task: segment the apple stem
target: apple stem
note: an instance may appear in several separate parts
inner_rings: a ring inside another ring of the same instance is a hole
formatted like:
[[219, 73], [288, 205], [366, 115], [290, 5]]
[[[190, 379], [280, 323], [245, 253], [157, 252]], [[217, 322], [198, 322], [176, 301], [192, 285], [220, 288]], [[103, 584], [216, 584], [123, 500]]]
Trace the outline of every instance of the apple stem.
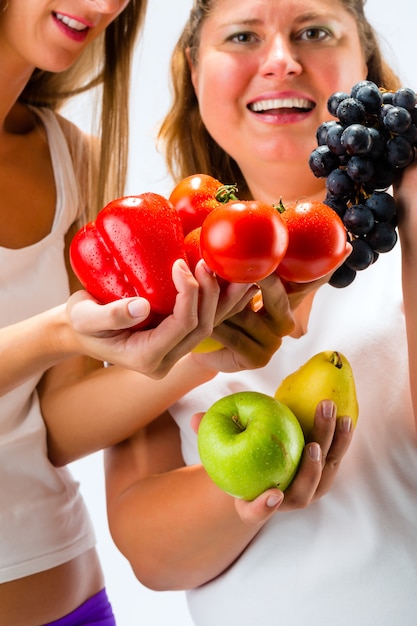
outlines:
[[233, 422], [237, 425], [242, 432], [245, 430], [240, 421], [239, 422], [239, 417], [237, 415], [233, 415], [232, 418]]

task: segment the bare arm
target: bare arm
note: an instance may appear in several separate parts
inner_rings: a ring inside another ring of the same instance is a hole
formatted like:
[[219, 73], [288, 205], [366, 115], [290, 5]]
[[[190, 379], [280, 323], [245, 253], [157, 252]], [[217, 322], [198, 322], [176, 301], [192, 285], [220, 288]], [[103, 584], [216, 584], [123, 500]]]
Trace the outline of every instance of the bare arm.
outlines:
[[399, 212], [399, 230], [402, 252], [402, 282], [408, 344], [408, 351], [410, 375], [410, 384], [415, 418], [417, 427], [417, 302], [417, 197], [416, 193], [417, 185], [417, 162], [404, 171], [400, 185], [396, 187], [394, 194], [396, 198]]
[[[268, 360], [280, 344], [282, 335], [290, 331], [293, 326], [292, 315], [284, 288], [277, 277], [267, 280], [264, 286], [265, 310], [256, 314], [250, 307], [240, 312], [242, 304], [248, 296], [241, 297], [241, 286], [236, 290], [233, 284], [218, 306], [216, 314], [227, 316], [236, 306], [238, 311], [225, 326], [222, 336], [226, 348], [214, 354], [187, 354], [160, 380], [150, 379], [143, 374], [113, 366], [107, 369], [91, 370], [88, 360], [79, 358], [66, 361], [51, 369], [44, 378], [39, 388], [43, 414], [48, 430], [48, 446], [50, 459], [56, 464], [61, 465], [98, 449], [104, 448], [124, 439], [159, 415], [190, 390], [212, 378], [219, 370], [234, 371], [249, 367], [257, 367]], [[148, 350], [152, 359], [151, 345]]]
[[285, 511], [304, 507], [325, 493], [332, 484], [341, 460], [349, 445], [352, 435], [348, 421], [339, 420], [337, 427], [334, 410], [326, 417], [318, 410], [312, 440], [319, 442], [307, 445], [297, 477], [282, 499], [283, 494], [275, 489], [266, 492], [252, 502], [236, 500], [218, 489], [209, 479], [201, 465], [184, 467], [180, 455], [178, 431], [167, 413], [129, 440], [105, 452], [106, 486], [110, 529], [116, 545], [130, 562], [137, 577], [143, 584], [158, 590], [194, 588], [215, 577], [234, 562], [276, 510], [281, 514]]
[[115, 366], [87, 371], [85, 359], [67, 361], [56, 368], [44, 379], [39, 387], [42, 411], [47, 426], [49, 459], [56, 465], [62, 465], [93, 452], [107, 447], [125, 439], [149, 422], [193, 388], [212, 378], [217, 372], [197, 365], [190, 355], [185, 357], [161, 380], [151, 379], [142, 374]]

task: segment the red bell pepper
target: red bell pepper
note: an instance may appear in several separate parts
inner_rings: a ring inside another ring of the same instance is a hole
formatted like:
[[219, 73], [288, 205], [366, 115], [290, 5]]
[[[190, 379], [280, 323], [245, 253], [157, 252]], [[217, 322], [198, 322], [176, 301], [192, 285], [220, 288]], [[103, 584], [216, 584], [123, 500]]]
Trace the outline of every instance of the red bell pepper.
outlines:
[[113, 200], [98, 213], [96, 220], [87, 224], [79, 230], [72, 241], [70, 248], [70, 260], [73, 270], [85, 289], [101, 303], [106, 303], [122, 298], [140, 296], [149, 300], [152, 314], [138, 327], [145, 328], [154, 326], [172, 312], [177, 292], [173, 283], [171, 274], [174, 261], [179, 258], [185, 259], [184, 240], [181, 220], [171, 203], [163, 197], [154, 193], [146, 193], [139, 195], [127, 196]]

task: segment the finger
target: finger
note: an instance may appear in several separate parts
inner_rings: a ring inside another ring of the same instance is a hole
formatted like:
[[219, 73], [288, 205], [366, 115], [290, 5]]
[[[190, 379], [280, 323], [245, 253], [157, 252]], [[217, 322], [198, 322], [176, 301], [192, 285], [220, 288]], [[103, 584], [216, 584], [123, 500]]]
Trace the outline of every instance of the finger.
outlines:
[[353, 432], [352, 421], [350, 417], [344, 416], [338, 419], [333, 441], [331, 446], [324, 460], [324, 466], [321, 481], [316, 494], [317, 499], [328, 492], [333, 484], [343, 458], [348, 450], [353, 436]]
[[259, 312], [265, 317], [266, 323], [269, 323], [274, 332], [282, 337], [291, 333], [295, 325], [294, 317], [290, 305], [287, 293], [283, 284], [276, 274], [272, 274], [258, 284], [262, 293], [262, 307]]
[[281, 505], [284, 499], [284, 495], [283, 492], [277, 489], [269, 489], [263, 493], [253, 501], [247, 501], [236, 498], [235, 503], [236, 510], [240, 518], [245, 524], [257, 526], [262, 525], [270, 518]]
[[222, 287], [217, 308], [215, 322], [215, 326], [220, 325], [223, 321], [232, 317], [244, 309], [251, 301], [258, 289], [256, 285], [239, 283], [229, 283], [226, 287]]
[[333, 401], [325, 399], [318, 403], [315, 413], [313, 427], [308, 435], [308, 441], [312, 442], [312, 441], [316, 442], [320, 445], [324, 459], [325, 459], [332, 444], [336, 427], [337, 406]]
[[199, 426], [204, 415], [203, 411], [199, 413], [195, 414], [191, 417], [191, 426], [194, 432], [197, 433], [198, 431]]
[[100, 304], [89, 294], [85, 291], [78, 291], [69, 298], [67, 305], [67, 309], [73, 328], [78, 332], [84, 334], [97, 334], [105, 331], [127, 329], [147, 319], [150, 312], [150, 306], [148, 301], [143, 298], [128, 298], [112, 302], [108, 304]]
[[198, 345], [202, 340], [211, 335], [213, 328], [213, 321], [218, 300], [219, 288], [217, 281], [213, 273], [201, 266], [196, 272], [195, 278], [184, 261], [180, 259], [174, 263], [172, 274], [174, 283], [178, 292], [173, 313], [162, 321], [156, 328], [142, 334], [142, 350], [147, 356], [142, 359], [146, 374], [160, 377], [166, 374], [179, 359]]
[[246, 307], [243, 311], [233, 317], [214, 329], [213, 337], [234, 353], [236, 362], [249, 369], [265, 366], [282, 343], [282, 338], [279, 332], [264, 317], [260, 312], [255, 313], [250, 307]]
[[294, 479], [290, 486], [286, 489], [284, 502], [281, 508], [283, 510], [301, 509], [307, 507], [314, 498], [322, 475], [322, 455], [320, 447], [315, 441], [305, 446], [300, 464]]

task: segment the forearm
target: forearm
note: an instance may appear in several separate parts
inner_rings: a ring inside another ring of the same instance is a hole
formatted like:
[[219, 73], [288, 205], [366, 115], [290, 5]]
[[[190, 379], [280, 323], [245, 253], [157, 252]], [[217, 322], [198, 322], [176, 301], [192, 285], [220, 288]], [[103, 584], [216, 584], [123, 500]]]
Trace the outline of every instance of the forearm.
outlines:
[[[413, 177], [411, 171], [404, 175], [401, 185], [395, 194], [399, 208], [399, 230], [402, 254], [402, 279], [404, 306], [407, 334], [411, 390], [415, 416], [417, 424], [417, 299], [417, 205], [415, 191], [417, 183], [417, 167], [412, 167], [415, 172]], [[415, 184], [412, 178], [416, 177]]]
[[160, 474], [155, 474], [133, 482], [122, 492], [115, 494], [113, 488], [118, 472], [123, 471], [123, 465], [128, 472], [137, 464], [146, 463], [146, 457], [136, 455], [125, 449], [129, 442], [106, 452], [107, 493], [109, 524], [113, 539], [119, 549], [129, 561], [136, 576], [145, 585], [156, 590], [169, 590], [194, 588], [214, 578], [235, 561], [259, 530], [260, 526], [245, 524], [238, 517], [233, 499], [218, 489], [208, 477], [201, 466], [184, 467]]
[[[62, 465], [93, 452], [115, 444], [125, 439], [162, 413], [171, 405], [192, 389], [210, 379], [215, 375], [214, 371], [195, 364], [191, 356], [186, 356], [176, 364], [163, 379], [155, 380], [139, 373], [114, 366], [97, 370], [79, 378], [71, 380], [68, 375], [63, 377], [70, 381], [66, 385], [49, 383], [44, 384], [40, 394], [42, 410], [48, 431], [48, 449], [51, 460], [58, 465]], [[62, 368], [58, 380], [63, 379]]]
[[0, 395], [7, 393], [17, 387], [31, 377], [44, 371], [73, 354], [71, 346], [67, 340], [68, 332], [64, 310], [64, 306], [59, 306], [31, 318], [4, 328], [0, 329], [0, 359], [4, 365], [0, 378]]

